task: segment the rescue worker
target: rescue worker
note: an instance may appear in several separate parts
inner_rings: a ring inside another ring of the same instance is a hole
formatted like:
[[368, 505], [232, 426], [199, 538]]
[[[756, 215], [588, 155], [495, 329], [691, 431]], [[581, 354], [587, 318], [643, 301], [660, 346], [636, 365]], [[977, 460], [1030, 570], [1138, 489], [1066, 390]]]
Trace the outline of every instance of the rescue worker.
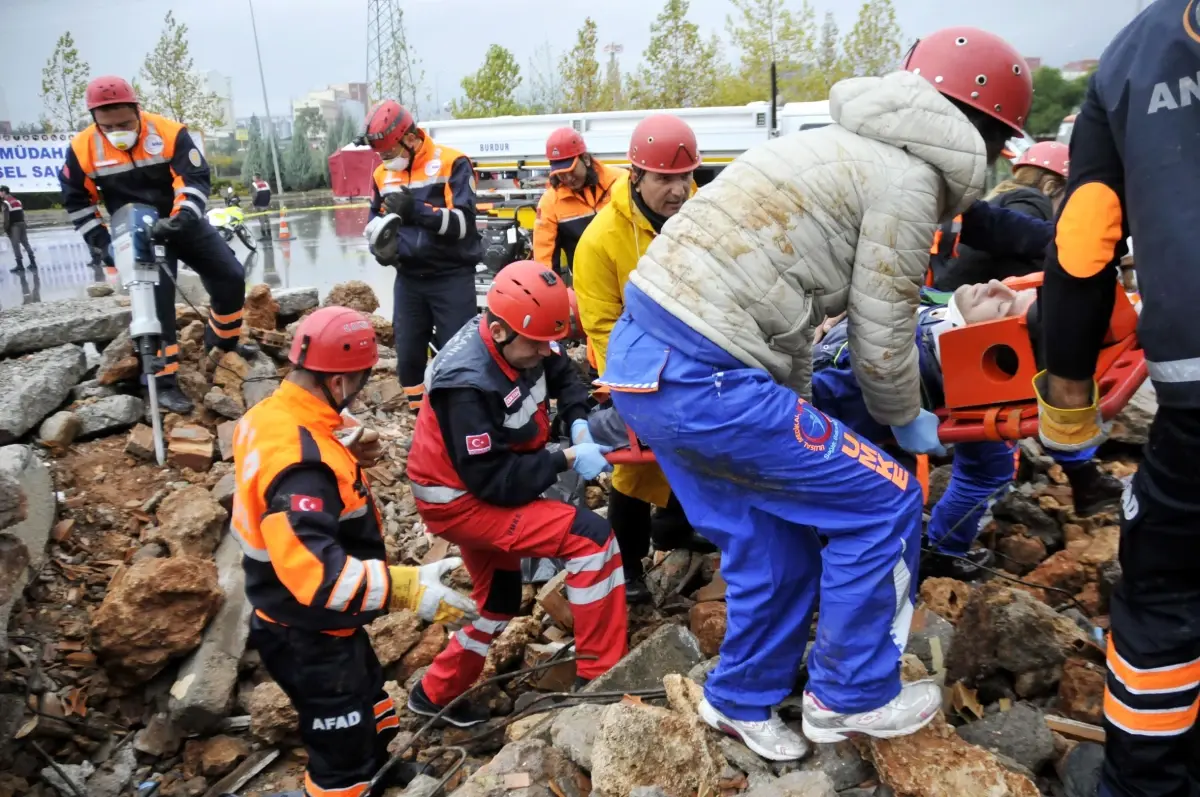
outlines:
[[258, 173], [254, 173], [251, 185], [252, 193], [252, 206], [255, 212], [260, 213], [260, 227], [261, 237], [265, 240], [270, 240], [271, 236], [270, 222], [267, 213], [271, 199], [271, 191], [270, 184]]
[[[587, 480], [610, 468], [603, 455], [611, 449], [594, 444], [586, 422], [588, 391], [559, 342], [570, 331], [567, 286], [551, 269], [533, 261], [517, 261], [498, 272], [487, 296], [487, 311], [464, 326], [434, 358], [427, 377], [429, 410], [419, 413], [406, 469], [416, 506], [429, 531], [458, 546], [472, 580], [479, 619], [456, 634], [409, 696], [409, 710], [430, 717], [471, 686], [481, 673], [490, 644], [520, 610], [522, 557], [549, 557], [565, 559], [567, 597], [574, 616], [577, 652], [597, 657], [576, 662], [579, 684], [605, 672], [627, 652], [627, 621], [620, 550], [607, 521], [589, 509], [539, 497], [569, 468]], [[488, 720], [487, 708], [462, 701], [443, 716], [449, 723], [463, 728]], [[549, 450], [550, 399], [574, 443], [564, 450]]]
[[155, 206], [160, 217], [154, 228], [155, 237], [167, 244], [166, 270], [155, 290], [156, 313], [162, 328], [160, 359], [165, 363], [156, 376], [159, 405], [166, 411], [182, 414], [191, 413], [194, 404], [178, 387], [179, 350], [175, 317], [175, 278], [180, 257], [199, 275], [212, 303], [203, 336], [206, 350], [236, 351], [250, 358], [259, 350], [252, 344], [238, 344], [242, 330], [245, 277], [242, 264], [204, 217], [210, 188], [210, 168], [184, 125], [165, 117], [141, 110], [132, 87], [121, 77], [103, 76], [89, 82], [84, 98], [94, 123], [73, 137], [60, 177], [65, 208], [76, 229], [92, 249], [100, 251], [107, 265], [112, 265], [110, 235], [98, 208], [102, 198], [109, 215], [131, 202]]
[[365, 626], [391, 609], [410, 609], [427, 622], [461, 623], [474, 616], [470, 600], [441, 584], [440, 576], [462, 563], [452, 558], [421, 567], [388, 566], [379, 511], [362, 467], [374, 465], [380, 454], [378, 436], [363, 434], [348, 447], [339, 438], [346, 421], [342, 413], [365, 385], [378, 356], [373, 326], [362, 314], [348, 308], [330, 305], [305, 317], [296, 331], [289, 357], [295, 367], [277, 390], [246, 413], [234, 431], [235, 495], [230, 528], [243, 548], [247, 598], [253, 606], [249, 644], [259, 651], [264, 666], [290, 699], [299, 716], [300, 733], [308, 754], [304, 795], [358, 797], [388, 757], [386, 746], [396, 735], [399, 721]]
[[[932, 556], [921, 566], [921, 576], [973, 580], [984, 573], [976, 565], [990, 565], [994, 557], [988, 548], [972, 548], [989, 507], [1005, 493], [1015, 477], [1014, 442], [1004, 440], [956, 443], [951, 477], [945, 492], [933, 508], [927, 531], [928, 544], [933, 550], [955, 556]], [[951, 295], [922, 289], [916, 334], [923, 407], [932, 411], [944, 405], [944, 378], [941, 356], [941, 335], [952, 329], [1007, 317], [1025, 317], [1036, 350], [1040, 326], [1035, 289], [1017, 291], [997, 280], [961, 287]], [[868, 412], [850, 359], [848, 322], [843, 318], [826, 331], [819, 329], [814, 344], [813, 369], [813, 405], [847, 424], [858, 434], [881, 446], [889, 441], [891, 430], [877, 423]], [[1093, 459], [1095, 447], [1075, 452], [1051, 452], [1069, 480], [1073, 492], [1075, 515], [1083, 518], [1117, 505], [1123, 484], [1102, 470]]]
[[[587, 337], [589, 357], [600, 374], [604, 371], [610, 334], [623, 309], [622, 292], [639, 259], [670, 217], [676, 214], [692, 192], [692, 174], [702, 163], [694, 131], [683, 119], [669, 114], [653, 114], [639, 123], [632, 134], [629, 155], [631, 177], [613, 188], [611, 202], [601, 210], [581, 237], [576, 252], [573, 286], [579, 303], [581, 323]], [[649, 554], [652, 535], [657, 549], [670, 550], [690, 544], [694, 535], [661, 470], [654, 464], [621, 464], [614, 467], [607, 514], [623, 554], [627, 601], [637, 604], [651, 599], [645, 583], [643, 558]], [[658, 518], [652, 517], [652, 504], [664, 510]], [[711, 545], [701, 539], [694, 547], [702, 549]]]
[[581, 236], [598, 212], [608, 203], [616, 184], [628, 178], [625, 171], [602, 163], [588, 152], [583, 137], [573, 127], [563, 127], [552, 132], [546, 141], [546, 157], [549, 162], [549, 186], [539, 200], [533, 235], [533, 251], [535, 260], [549, 266], [559, 273], [571, 272], [576, 248]]
[[10, 272], [21, 272], [24, 268], [21, 249], [22, 245], [29, 257], [31, 271], [37, 268], [35, 253], [32, 249], [28, 240], [27, 229], [22, 202], [10, 193], [8, 185], [0, 185], [0, 213], [2, 213], [2, 229], [12, 244], [16, 265]]
[[1047, 253], [1042, 302], [1046, 371], [1037, 377], [1041, 440], [1049, 447], [1070, 451], [1098, 444], [1108, 433], [1098, 411], [1095, 375], [1098, 354], [1115, 298], [1118, 267], [1132, 229], [1138, 239], [1137, 278], [1143, 308], [1137, 332], [1158, 404], [1141, 464], [1124, 493], [1120, 550], [1121, 578], [1112, 592], [1105, 715], [1105, 757], [1099, 790], [1101, 797], [1174, 797], [1200, 791], [1195, 743], [1200, 677], [1200, 477], [1200, 340], [1194, 318], [1200, 283], [1192, 266], [1197, 209], [1187, 198], [1200, 181], [1196, 160], [1188, 154], [1200, 128], [1189, 91], [1200, 63], [1200, 9], [1190, 0], [1159, 0], [1135, 17], [1108, 46], [1091, 78], [1072, 133], [1070, 171], [1053, 244]]
[[[1056, 142], [1038, 142], [1014, 160], [1012, 178], [997, 185], [986, 199], [993, 205], [1020, 212], [1038, 219], [1051, 222], [1063, 196], [1069, 161], [1069, 153], [1066, 145]], [[952, 291], [963, 285], [980, 284], [1041, 271], [1043, 258], [996, 257], [986, 252], [967, 246], [960, 246], [953, 232], [944, 226], [936, 234], [934, 249], [939, 251], [931, 257], [933, 287], [943, 291]]]
[[366, 118], [366, 141], [384, 161], [374, 171], [370, 218], [366, 233], [378, 263], [395, 267], [393, 318], [398, 376], [412, 413], [423, 407], [424, 376], [431, 340], [439, 350], [477, 312], [474, 273], [483, 253], [482, 238], [476, 226], [476, 185], [472, 162], [459, 151], [437, 144], [419, 128], [410, 112], [394, 100], [386, 100], [373, 107]]
[[1047, 244], [1051, 226], [981, 202], [987, 168], [1026, 119], [1033, 91], [1027, 65], [1016, 49], [986, 31], [965, 27], [942, 30], [914, 45], [900, 73], [841, 81], [830, 92], [833, 124], [772, 140], [748, 150], [687, 202], [651, 244], [625, 287], [625, 311], [613, 330], [601, 383], [609, 387], [618, 413], [652, 450], [694, 527], [720, 547], [729, 609], [720, 662], [706, 683], [699, 714], [767, 759], [802, 758], [808, 743], [780, 721], [774, 707], [793, 690], [820, 582], [821, 612], [802, 709], [804, 733], [812, 742], [833, 743], [851, 732], [884, 738], [910, 734], [929, 722], [940, 706], [940, 687], [929, 680], [901, 685], [898, 664], [908, 636], [920, 549], [922, 496], [916, 481], [892, 459], [810, 404], [813, 326], [848, 308], [852, 358], [868, 411], [910, 453], [942, 453], [936, 415], [921, 408], [915, 330], [918, 293], [936, 223], [963, 211], [963, 242], [982, 241], [993, 251], [1034, 255]]

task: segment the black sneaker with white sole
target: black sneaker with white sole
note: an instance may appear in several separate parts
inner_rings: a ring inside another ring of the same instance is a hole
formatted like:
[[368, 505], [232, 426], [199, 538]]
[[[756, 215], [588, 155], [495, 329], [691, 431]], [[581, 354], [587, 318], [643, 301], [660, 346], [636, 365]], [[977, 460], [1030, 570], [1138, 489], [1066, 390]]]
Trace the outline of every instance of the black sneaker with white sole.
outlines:
[[[440, 721], [462, 728], [469, 727], [484, 723], [490, 719], [490, 713], [486, 707], [473, 704], [467, 700], [455, 705], [440, 717]], [[407, 707], [409, 711], [420, 716], [432, 717], [438, 714], [443, 707], [433, 702], [426, 694], [420, 682], [410, 692]]]

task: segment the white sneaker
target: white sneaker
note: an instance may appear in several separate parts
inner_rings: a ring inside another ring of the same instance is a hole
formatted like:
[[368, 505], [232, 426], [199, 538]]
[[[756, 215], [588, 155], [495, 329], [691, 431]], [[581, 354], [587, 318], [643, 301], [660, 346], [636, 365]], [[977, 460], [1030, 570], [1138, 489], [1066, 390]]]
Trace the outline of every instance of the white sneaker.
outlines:
[[789, 761], [801, 759], [808, 754], [810, 748], [806, 740], [786, 726], [773, 708], [770, 718], [764, 721], [743, 721], [731, 719], [714, 708], [706, 699], [702, 699], [698, 708], [700, 717], [712, 727], [740, 741], [759, 756], [774, 761]]
[[803, 700], [803, 730], [806, 737], [814, 743], [832, 743], [845, 740], [848, 734], [862, 734], [878, 738], [893, 738], [911, 734], [928, 724], [941, 708], [942, 690], [934, 681], [927, 679], [903, 685], [899, 694], [887, 704], [871, 711], [852, 714], [842, 714], [827, 708], [809, 692], [805, 692]]

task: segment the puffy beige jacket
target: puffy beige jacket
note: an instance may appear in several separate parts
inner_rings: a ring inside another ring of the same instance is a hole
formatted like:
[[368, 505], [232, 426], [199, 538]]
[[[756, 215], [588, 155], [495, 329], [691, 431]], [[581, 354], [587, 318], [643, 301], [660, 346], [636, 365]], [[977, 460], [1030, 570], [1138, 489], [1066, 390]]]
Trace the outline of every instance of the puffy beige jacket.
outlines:
[[775, 139], [747, 151], [681, 207], [642, 257], [630, 280], [658, 304], [742, 362], [768, 371], [777, 381], [807, 397], [811, 391], [811, 344], [814, 326], [826, 316], [848, 310], [852, 360], [868, 409], [879, 423], [897, 425], [912, 421], [920, 410], [918, 360], [914, 339], [919, 290], [937, 224], [962, 212], [984, 192], [986, 164], [984, 141], [964, 115], [923, 78], [904, 71], [885, 76], [849, 79], [832, 87], [830, 107], [836, 124]]

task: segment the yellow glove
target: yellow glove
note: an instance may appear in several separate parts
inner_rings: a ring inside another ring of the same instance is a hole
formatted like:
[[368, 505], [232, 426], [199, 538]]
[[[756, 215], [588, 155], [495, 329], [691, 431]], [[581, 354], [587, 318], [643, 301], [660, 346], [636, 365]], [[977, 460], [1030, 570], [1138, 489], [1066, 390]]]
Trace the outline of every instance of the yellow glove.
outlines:
[[460, 558], [452, 557], [420, 567], [402, 566], [389, 566], [392, 581], [391, 610], [411, 609], [424, 621], [442, 623], [452, 627], [458, 627], [477, 618], [474, 601], [441, 583], [441, 576], [463, 564]]
[[1080, 451], [1098, 445], [1107, 439], [1111, 423], [1103, 420], [1097, 401], [1098, 386], [1093, 381], [1091, 405], [1076, 409], [1064, 409], [1051, 406], [1044, 397], [1048, 382], [1048, 371], [1041, 371], [1034, 377], [1033, 384], [1038, 404], [1040, 441], [1050, 449], [1068, 452]]

